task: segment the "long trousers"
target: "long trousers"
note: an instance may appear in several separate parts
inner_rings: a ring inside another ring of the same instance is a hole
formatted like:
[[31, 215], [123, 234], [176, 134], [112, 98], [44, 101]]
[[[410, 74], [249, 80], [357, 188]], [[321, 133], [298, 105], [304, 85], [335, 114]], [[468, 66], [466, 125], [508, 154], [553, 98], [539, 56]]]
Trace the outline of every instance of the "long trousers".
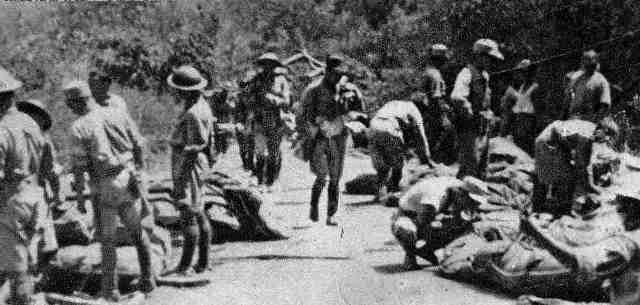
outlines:
[[244, 170], [252, 171], [255, 175], [255, 162], [254, 158], [255, 144], [253, 135], [241, 132], [237, 132], [237, 140], [239, 145], [239, 149], [240, 155], [242, 162]]
[[177, 269], [185, 270], [190, 267], [194, 256], [195, 255], [196, 245], [198, 246], [198, 259], [196, 264], [196, 268], [207, 268], [208, 265], [212, 230], [208, 218], [203, 209], [195, 210], [189, 207], [187, 208], [181, 209], [181, 221], [184, 237], [184, 243], [182, 256]]
[[330, 217], [336, 214], [338, 208], [339, 196], [339, 183], [342, 175], [344, 163], [344, 158], [346, 150], [346, 133], [329, 138], [321, 137], [316, 140], [310, 164], [311, 170], [316, 176], [312, 189], [311, 200], [310, 204], [312, 211], [317, 211], [320, 196], [327, 182], [326, 177], [329, 176], [328, 199], [328, 206], [327, 215]]
[[278, 178], [281, 166], [281, 153], [280, 148], [283, 136], [281, 130], [264, 133], [257, 133], [255, 137], [256, 173], [258, 184], [265, 184], [269, 186], [273, 185]]

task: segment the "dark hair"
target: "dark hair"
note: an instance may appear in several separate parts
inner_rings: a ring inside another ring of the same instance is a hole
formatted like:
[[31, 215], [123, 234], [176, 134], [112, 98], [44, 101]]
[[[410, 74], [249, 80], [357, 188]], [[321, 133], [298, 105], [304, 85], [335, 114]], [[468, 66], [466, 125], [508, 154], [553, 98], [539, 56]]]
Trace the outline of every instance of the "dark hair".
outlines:
[[106, 73], [101, 71], [95, 70], [94, 70], [89, 73], [89, 79], [92, 80], [96, 80], [101, 82], [110, 83], [112, 82], [112, 78]]

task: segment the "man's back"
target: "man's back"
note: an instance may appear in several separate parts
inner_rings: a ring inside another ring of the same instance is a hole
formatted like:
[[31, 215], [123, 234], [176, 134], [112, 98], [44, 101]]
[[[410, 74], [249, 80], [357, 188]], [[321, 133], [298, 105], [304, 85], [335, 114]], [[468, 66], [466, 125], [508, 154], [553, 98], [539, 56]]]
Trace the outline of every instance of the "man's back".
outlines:
[[123, 115], [120, 109], [105, 107], [97, 107], [88, 113], [80, 117], [72, 124], [71, 130], [72, 144], [71, 142], [72, 155], [76, 161], [82, 163], [86, 166], [92, 166], [88, 170], [92, 176], [106, 174], [112, 170], [120, 168], [126, 163], [134, 160], [135, 151], [140, 148], [142, 139], [128, 116]]
[[40, 170], [43, 153], [46, 143], [45, 138], [36, 122], [29, 116], [12, 107], [0, 120], [0, 170], [2, 170], [3, 180], [7, 183], [19, 182], [21, 179], [38, 174]]

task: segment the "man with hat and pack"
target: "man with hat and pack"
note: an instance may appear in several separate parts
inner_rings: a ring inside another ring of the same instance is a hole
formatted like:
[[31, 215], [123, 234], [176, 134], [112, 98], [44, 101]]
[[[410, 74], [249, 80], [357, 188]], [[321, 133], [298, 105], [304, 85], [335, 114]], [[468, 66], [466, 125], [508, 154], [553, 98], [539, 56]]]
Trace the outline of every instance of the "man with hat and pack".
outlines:
[[504, 59], [497, 43], [490, 39], [480, 39], [473, 44], [473, 56], [469, 64], [458, 73], [451, 96], [451, 102], [454, 115], [454, 124], [457, 134], [458, 144], [458, 161], [461, 165], [456, 177], [461, 178], [468, 175], [482, 178], [486, 164], [481, 164], [487, 153], [481, 129], [485, 128], [485, 132], [490, 126], [489, 120], [492, 115], [490, 108], [491, 92], [489, 85], [489, 75], [487, 71], [495, 61]]
[[[56, 162], [56, 151], [49, 133], [52, 123], [52, 119], [41, 100], [30, 99], [25, 101], [19, 101], [16, 105], [18, 110], [30, 116], [39, 126], [45, 140], [45, 144], [43, 150], [39, 183], [45, 193], [45, 198], [50, 207], [65, 209], [62, 206], [64, 199], [61, 192], [60, 176], [63, 168]], [[43, 237], [39, 249], [40, 253], [38, 259], [39, 266], [43, 266], [54, 256], [58, 249], [58, 245], [53, 222], [52, 215], [49, 213], [47, 222], [43, 232]]]
[[88, 83], [76, 80], [65, 85], [63, 89], [66, 99], [66, 104], [78, 118], [71, 124], [69, 142], [71, 170], [73, 177], [72, 189], [77, 195], [79, 206], [82, 211], [87, 199], [84, 195], [85, 185], [85, 172], [89, 177], [89, 186], [92, 192], [96, 214], [98, 235], [101, 243], [102, 259], [101, 267], [102, 271], [101, 297], [109, 301], [117, 301], [121, 298], [118, 291], [116, 270], [117, 254], [116, 250], [118, 219], [127, 228], [137, 251], [141, 275], [138, 288], [143, 292], [148, 293], [155, 289], [155, 276], [151, 268], [150, 240], [142, 225], [142, 219], [151, 212], [142, 197], [144, 193], [141, 187], [142, 181], [142, 171], [144, 167], [143, 148], [144, 140], [131, 120], [118, 109], [99, 106], [93, 98]]
[[568, 74], [569, 82], [566, 91], [566, 98], [568, 102], [565, 108], [565, 117], [585, 120], [596, 123], [607, 115], [611, 106], [611, 93], [609, 81], [599, 72], [599, 54], [593, 50], [584, 52], [582, 59], [582, 66], [580, 70]]
[[281, 164], [281, 153], [280, 148], [283, 134], [284, 122], [281, 116], [282, 111], [290, 107], [290, 91], [288, 81], [283, 73], [283, 66], [276, 54], [272, 53], [265, 53], [255, 61], [258, 68], [258, 73], [250, 82], [247, 89], [248, 93], [246, 107], [240, 110], [240, 123], [244, 122], [244, 126], [240, 125], [239, 131], [248, 128], [253, 136], [256, 162], [255, 163], [255, 170], [259, 187], [266, 186], [270, 192], [279, 175]]
[[438, 259], [433, 252], [445, 246], [456, 238], [473, 229], [472, 223], [479, 208], [488, 206], [486, 196], [490, 194], [485, 183], [471, 176], [467, 176], [462, 180], [451, 177], [437, 177], [426, 179], [411, 187], [399, 200], [399, 208], [392, 220], [392, 232], [406, 252], [404, 267], [410, 270], [420, 269], [415, 256], [420, 256], [434, 265], [438, 265]]
[[38, 245], [50, 220], [48, 207], [45, 201], [44, 192], [39, 183], [43, 169], [43, 157], [46, 144], [45, 138], [37, 123], [30, 117], [16, 108], [15, 101], [15, 91], [22, 87], [22, 83], [16, 79], [5, 69], [0, 68], [0, 204], [0, 279], [0, 283], [10, 281], [10, 289], [9, 304], [29, 304], [33, 301], [31, 297], [34, 291], [32, 271], [36, 265]]
[[204, 98], [202, 90], [206, 87], [207, 81], [194, 66], [184, 65], [173, 70], [167, 81], [169, 86], [175, 89], [176, 103], [184, 104], [184, 110], [181, 114], [178, 123], [171, 136], [172, 155], [171, 157], [172, 175], [174, 187], [173, 195], [174, 203], [181, 213], [181, 220], [183, 228], [184, 242], [182, 257], [175, 271], [180, 275], [189, 275], [196, 246], [198, 244], [198, 259], [193, 269], [196, 273], [201, 273], [209, 269], [209, 254], [211, 238], [211, 227], [204, 209], [203, 194], [204, 196], [203, 180], [206, 173], [216, 161], [215, 138], [215, 126], [216, 120], [208, 103]]
[[326, 225], [334, 226], [338, 224], [332, 218], [337, 212], [339, 197], [339, 184], [342, 174], [346, 149], [347, 130], [345, 126], [344, 117], [349, 111], [341, 102], [338, 85], [342, 77], [346, 72], [342, 66], [343, 58], [334, 54], [327, 57], [324, 76], [310, 84], [303, 92], [301, 106], [297, 115], [298, 127], [307, 140], [305, 146], [305, 159], [309, 159], [311, 170], [316, 176], [312, 189], [311, 198], [310, 218], [313, 222], [318, 221], [318, 207], [320, 196], [327, 182], [325, 177], [329, 175], [328, 202]]
[[446, 97], [446, 84], [442, 76], [441, 69], [446, 64], [449, 59], [450, 55], [449, 49], [444, 44], [433, 44], [429, 50], [429, 60], [427, 65], [423, 74], [423, 82], [421, 86], [421, 90], [425, 95], [425, 101], [417, 105], [423, 115], [425, 126], [427, 139], [431, 146], [431, 151], [433, 155], [438, 154], [437, 160], [446, 159], [445, 143], [447, 139], [445, 138], [448, 132], [452, 127], [449, 117], [449, 108]]

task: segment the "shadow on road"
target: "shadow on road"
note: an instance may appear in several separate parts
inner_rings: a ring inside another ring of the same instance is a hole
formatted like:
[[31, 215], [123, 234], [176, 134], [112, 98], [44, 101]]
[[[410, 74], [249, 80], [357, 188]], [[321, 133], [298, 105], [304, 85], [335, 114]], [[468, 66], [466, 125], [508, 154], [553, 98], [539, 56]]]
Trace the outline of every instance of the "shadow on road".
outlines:
[[219, 261], [229, 261], [252, 260], [350, 260], [352, 257], [344, 256], [312, 256], [290, 255], [275, 255], [272, 254], [268, 255], [258, 255], [246, 256], [228, 257], [220, 258]]
[[436, 267], [431, 265], [420, 265], [423, 269], [419, 270], [409, 271], [403, 268], [402, 264], [387, 264], [383, 265], [373, 266], [374, 271], [381, 274], [393, 274], [406, 273], [418, 271], [424, 271], [433, 273], [436, 269]]

